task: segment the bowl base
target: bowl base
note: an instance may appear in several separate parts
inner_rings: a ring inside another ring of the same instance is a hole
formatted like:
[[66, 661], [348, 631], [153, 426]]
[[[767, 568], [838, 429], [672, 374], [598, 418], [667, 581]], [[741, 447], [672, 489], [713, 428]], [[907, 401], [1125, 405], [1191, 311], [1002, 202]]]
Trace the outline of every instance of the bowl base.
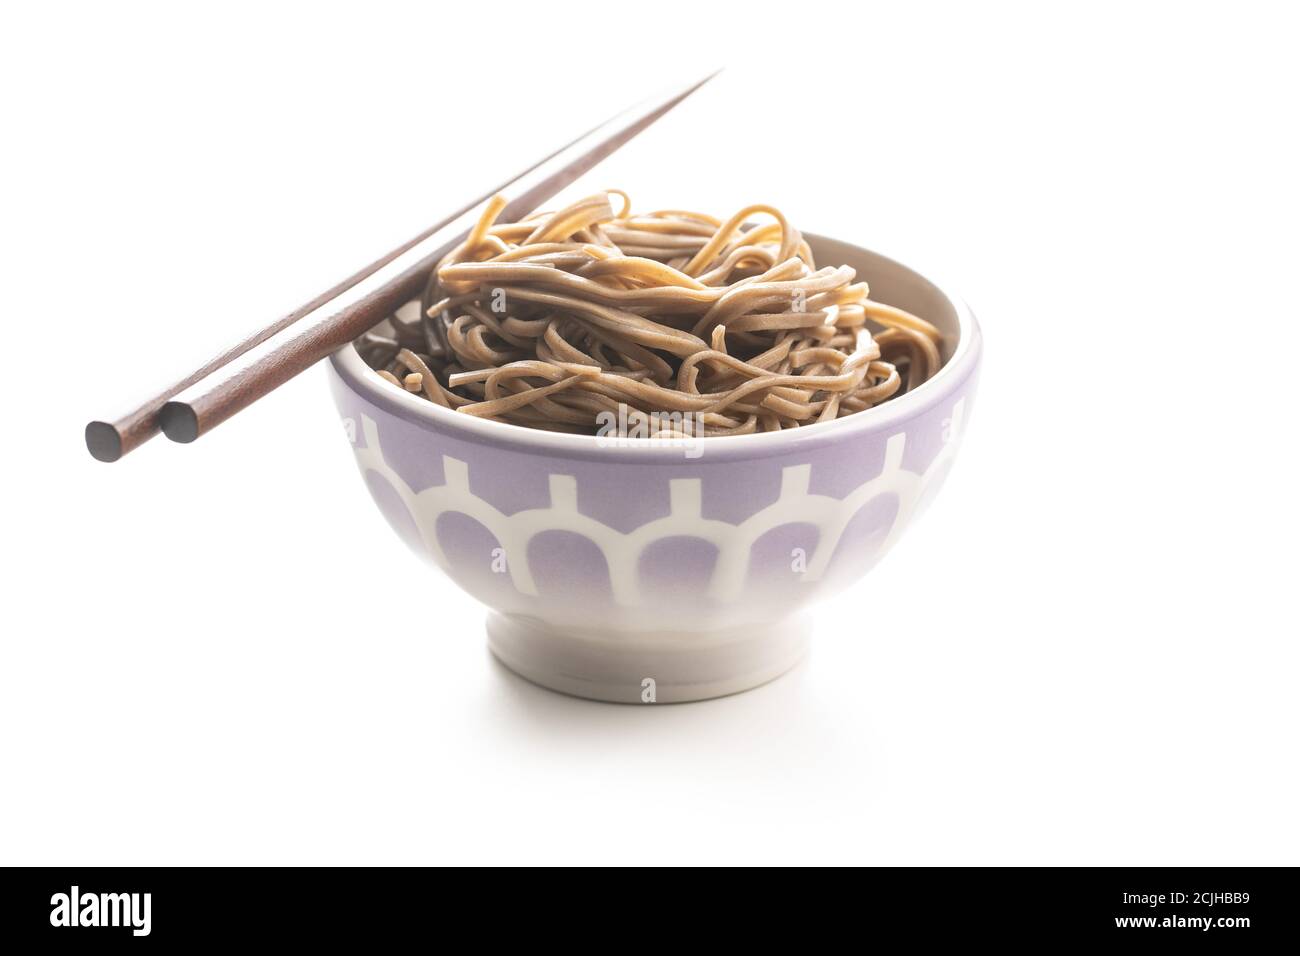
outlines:
[[685, 634], [633, 633], [626, 634], [556, 628], [536, 619], [492, 612], [486, 621], [490, 651], [509, 669], [541, 687], [588, 699], [624, 703], [673, 703], [703, 700], [733, 694], [762, 685], [785, 673], [803, 658], [808, 648], [809, 628], [803, 619], [717, 631]]

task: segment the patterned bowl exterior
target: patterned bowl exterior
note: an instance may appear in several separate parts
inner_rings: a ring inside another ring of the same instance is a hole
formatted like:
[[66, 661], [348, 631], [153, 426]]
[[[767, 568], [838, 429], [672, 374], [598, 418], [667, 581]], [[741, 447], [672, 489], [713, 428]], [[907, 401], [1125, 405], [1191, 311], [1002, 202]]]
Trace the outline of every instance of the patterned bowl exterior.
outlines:
[[643, 441], [613, 445], [588, 436], [560, 435], [457, 415], [387, 385], [366, 369], [351, 346], [333, 357], [330, 376], [334, 397], [370, 493], [396, 533], [481, 602], [504, 614], [524, 616], [557, 628], [683, 634], [772, 623], [827, 592], [856, 580], [878, 561], [934, 495], [950, 469], [972, 404], [981, 348], [978, 329], [965, 306], [904, 266], [846, 244], [810, 237], [821, 261], [848, 261], [872, 282], [873, 296], [939, 319], [957, 345], [940, 374], [911, 393], [870, 411], [825, 424], [773, 434], [699, 440], [684, 447]]

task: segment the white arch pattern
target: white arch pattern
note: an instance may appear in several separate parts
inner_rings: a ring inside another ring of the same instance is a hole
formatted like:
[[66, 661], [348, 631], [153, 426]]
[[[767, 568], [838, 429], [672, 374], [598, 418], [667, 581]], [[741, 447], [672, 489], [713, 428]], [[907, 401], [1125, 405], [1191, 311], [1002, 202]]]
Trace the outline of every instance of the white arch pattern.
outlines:
[[[880, 496], [894, 495], [899, 505], [878, 554], [887, 552], [912, 516], [928, 485], [947, 471], [959, 444], [964, 400], [958, 400], [945, 423], [943, 448], [922, 474], [902, 468], [906, 434], [901, 432], [888, 437], [883, 471], [841, 499], [809, 493], [811, 464], [784, 467], [778, 499], [738, 524], [703, 517], [701, 478], [670, 479], [670, 514], [623, 533], [578, 511], [577, 478], [564, 474], [549, 475], [550, 505], [507, 515], [471, 492], [466, 462], [443, 455], [445, 483], [415, 493], [385, 460], [374, 420], [362, 414], [365, 448], [353, 448], [363, 474], [373, 472], [386, 479], [406, 507], [430, 556], [445, 570], [449, 565], [436, 531], [437, 520], [447, 512], [462, 513], [489, 529], [505, 552], [507, 569], [515, 588], [525, 595], [539, 594], [527, 558], [528, 543], [545, 531], [567, 531], [586, 537], [600, 549], [607, 564], [614, 601], [626, 607], [640, 604], [636, 567], [646, 548], [655, 541], [680, 536], [702, 539], [717, 547], [718, 558], [708, 592], [710, 597], [723, 602], [738, 597], [743, 589], [754, 543], [769, 531], [787, 524], [811, 524], [818, 529], [818, 543], [802, 579], [811, 582], [822, 577], [850, 521], [862, 508]], [[355, 445], [355, 422], [346, 418], [344, 425]]]

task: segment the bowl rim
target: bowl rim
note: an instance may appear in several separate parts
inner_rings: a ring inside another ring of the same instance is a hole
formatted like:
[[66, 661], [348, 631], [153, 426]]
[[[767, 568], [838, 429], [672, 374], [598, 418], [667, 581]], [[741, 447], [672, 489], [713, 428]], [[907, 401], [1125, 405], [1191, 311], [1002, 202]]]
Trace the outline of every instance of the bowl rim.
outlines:
[[[951, 357], [933, 377], [907, 393], [866, 411], [811, 426], [780, 431], [691, 439], [712, 452], [757, 454], [787, 452], [792, 446], [843, 440], [858, 432], [873, 432], [911, 418], [940, 401], [943, 394], [955, 390], [975, 370], [982, 346], [980, 328], [970, 307], [946, 285], [925, 272], [869, 248], [848, 241], [805, 231], [804, 237], [847, 245], [883, 260], [922, 279], [935, 288], [955, 312], [959, 336]], [[616, 450], [644, 460], [665, 461], [681, 459], [682, 449], [679, 441], [628, 440], [614, 443], [599, 436], [554, 432], [456, 413], [419, 396], [393, 388], [366, 365], [352, 342], [332, 353], [329, 363], [345, 382], [375, 404], [441, 431], [449, 431], [496, 444], [532, 447], [557, 452], [599, 453], [603, 457]]]

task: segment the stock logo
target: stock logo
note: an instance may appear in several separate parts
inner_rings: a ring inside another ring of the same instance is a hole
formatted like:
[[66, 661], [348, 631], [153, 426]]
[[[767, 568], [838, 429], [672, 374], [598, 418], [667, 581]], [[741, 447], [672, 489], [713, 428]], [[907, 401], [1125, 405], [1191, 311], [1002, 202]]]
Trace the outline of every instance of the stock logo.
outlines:
[[130, 927], [134, 936], [148, 936], [151, 928], [151, 893], [81, 893], [78, 886], [73, 885], [69, 893], [57, 893], [51, 896], [50, 925], [56, 927]]

